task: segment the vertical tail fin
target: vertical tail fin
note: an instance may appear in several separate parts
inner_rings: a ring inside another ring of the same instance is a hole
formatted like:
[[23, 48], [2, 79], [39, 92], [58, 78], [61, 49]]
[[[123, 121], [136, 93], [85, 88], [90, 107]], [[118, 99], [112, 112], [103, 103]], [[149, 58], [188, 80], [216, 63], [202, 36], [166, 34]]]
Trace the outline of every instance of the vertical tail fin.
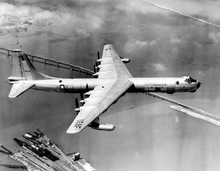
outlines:
[[20, 60], [17, 53], [20, 51], [17, 50], [13, 52], [12, 52], [10, 56], [11, 58], [11, 76], [9, 78], [11, 77], [12, 80], [12, 78], [16, 79], [16, 77], [19, 81], [19, 77], [21, 79], [23, 78], [24, 80], [22, 73]]
[[30, 61], [28, 57], [25, 53], [20, 52], [19, 54], [19, 58], [21, 63], [21, 67], [23, 76], [24, 77], [28, 80], [34, 80], [43, 79], [41, 74], [37, 71]]
[[35, 80], [48, 79], [52, 78], [52, 77], [45, 75], [37, 71], [36, 69], [30, 61], [27, 55], [21, 51], [17, 50], [16, 50], [12, 52], [11, 57], [11, 67], [12, 73], [11, 71], [11, 76], [8, 78], [9, 82], [13, 81], [24, 80]]
[[9, 98], [15, 98], [19, 96], [35, 85], [32, 81], [25, 81], [28, 80], [35, 80], [52, 79], [53, 77], [48, 76], [41, 73], [37, 71], [35, 67], [33, 66], [28, 57], [26, 54], [19, 50], [14, 50], [11, 54], [11, 75], [8, 79], [9, 83], [12, 84], [13, 84], [11, 90], [9, 94]]

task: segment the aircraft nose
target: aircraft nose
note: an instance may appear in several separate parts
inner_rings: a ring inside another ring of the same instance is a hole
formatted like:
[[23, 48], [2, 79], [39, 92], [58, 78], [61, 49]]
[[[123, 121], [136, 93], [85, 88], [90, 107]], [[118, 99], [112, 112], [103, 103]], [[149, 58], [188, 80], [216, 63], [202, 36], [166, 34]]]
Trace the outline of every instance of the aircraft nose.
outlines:
[[201, 85], [203, 83], [199, 82], [197, 84], [197, 90]]

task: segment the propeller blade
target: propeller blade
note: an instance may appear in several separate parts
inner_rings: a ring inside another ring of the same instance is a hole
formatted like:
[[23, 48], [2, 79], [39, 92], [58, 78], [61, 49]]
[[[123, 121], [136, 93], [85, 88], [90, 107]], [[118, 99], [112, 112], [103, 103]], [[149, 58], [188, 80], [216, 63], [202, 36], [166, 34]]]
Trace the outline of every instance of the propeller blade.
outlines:
[[98, 68], [99, 64], [98, 61], [95, 61], [96, 72], [100, 71], [99, 70], [99, 66]]
[[76, 115], [78, 115], [79, 111], [80, 113], [79, 102], [77, 98], [75, 100], [75, 105], [76, 107], [75, 112], [76, 110]]
[[84, 100], [84, 94], [82, 93], [80, 93], [80, 96], [81, 100]]
[[97, 52], [97, 56], [99, 60], [100, 59], [100, 55], [98, 50]]
[[86, 92], [90, 91], [89, 90], [88, 84], [86, 84]]
[[94, 67], [94, 73], [98, 72], [97, 71], [95, 64], [93, 67]]
[[77, 97], [75, 100], [75, 104], [76, 108], [79, 108], [79, 103]]
[[99, 64], [98, 61], [95, 61], [95, 65], [97, 68]]

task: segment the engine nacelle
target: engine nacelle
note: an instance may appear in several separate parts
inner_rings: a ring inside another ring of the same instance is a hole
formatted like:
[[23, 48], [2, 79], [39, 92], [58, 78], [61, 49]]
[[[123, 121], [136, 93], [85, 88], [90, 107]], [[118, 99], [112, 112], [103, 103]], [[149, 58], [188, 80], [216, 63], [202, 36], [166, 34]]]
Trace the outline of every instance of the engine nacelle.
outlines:
[[121, 58], [122, 62], [125, 63], [129, 63], [130, 61], [130, 59], [128, 58]]
[[76, 112], [80, 112], [80, 108], [77, 108], [73, 110]]
[[22, 50], [20, 49], [15, 49], [11, 51], [15, 52], [22, 52]]
[[124, 58], [120, 56], [122, 62], [125, 63], [129, 63], [130, 61], [130, 59], [128, 58]]
[[90, 127], [93, 129], [105, 131], [112, 131], [116, 128], [115, 127], [113, 124], [92, 124]]

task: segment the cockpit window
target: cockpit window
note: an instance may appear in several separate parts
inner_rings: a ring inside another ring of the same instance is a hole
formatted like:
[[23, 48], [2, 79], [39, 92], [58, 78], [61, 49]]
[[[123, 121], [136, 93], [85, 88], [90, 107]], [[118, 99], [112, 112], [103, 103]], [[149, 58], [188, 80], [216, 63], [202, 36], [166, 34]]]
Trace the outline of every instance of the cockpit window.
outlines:
[[196, 80], [191, 77], [186, 77], [185, 81], [189, 83], [196, 82]]

